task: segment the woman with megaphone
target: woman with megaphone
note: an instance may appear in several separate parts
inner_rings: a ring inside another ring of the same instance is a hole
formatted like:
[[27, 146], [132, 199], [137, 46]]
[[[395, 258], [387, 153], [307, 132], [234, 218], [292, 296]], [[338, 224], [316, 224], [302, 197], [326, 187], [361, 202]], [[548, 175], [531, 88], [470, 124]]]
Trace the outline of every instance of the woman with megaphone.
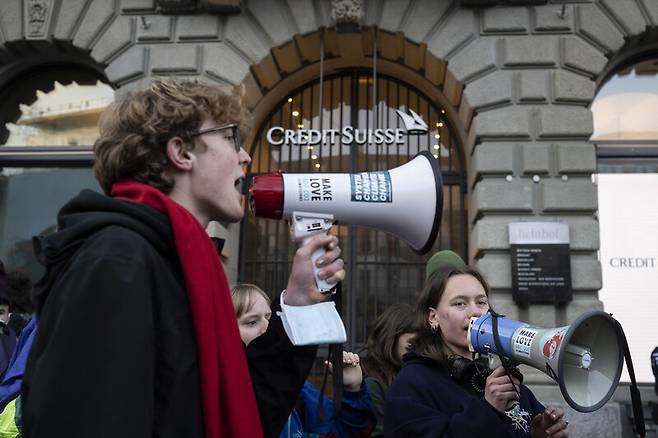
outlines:
[[471, 317], [482, 315], [490, 310], [488, 285], [479, 272], [471, 267], [449, 268], [436, 271], [427, 281], [417, 300], [416, 335], [413, 341], [414, 351], [405, 355], [403, 367], [386, 394], [385, 437], [527, 437], [538, 438], [543, 437], [562, 438], [569, 437], [563, 409], [556, 407], [544, 407], [529, 389], [521, 383], [522, 375], [514, 368], [509, 374], [502, 366], [490, 371], [487, 359], [475, 357], [469, 350], [467, 334]]

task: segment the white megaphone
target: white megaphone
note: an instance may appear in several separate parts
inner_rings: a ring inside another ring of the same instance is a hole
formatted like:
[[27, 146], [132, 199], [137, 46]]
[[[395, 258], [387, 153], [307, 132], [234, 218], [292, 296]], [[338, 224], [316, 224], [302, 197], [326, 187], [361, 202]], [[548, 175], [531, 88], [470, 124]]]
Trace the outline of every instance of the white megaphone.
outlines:
[[[397, 235], [409, 244], [414, 251], [420, 254], [426, 253], [432, 247], [440, 228], [443, 204], [443, 191], [441, 174], [437, 161], [429, 152], [423, 151], [406, 164], [390, 170], [355, 173], [277, 173], [254, 176], [249, 188], [251, 209], [257, 217], [291, 220], [293, 227], [293, 240], [303, 241], [318, 233], [326, 233], [334, 222], [371, 227]], [[321, 292], [329, 291], [335, 286], [315, 277]], [[315, 270], [315, 260], [325, 252], [319, 249], [312, 257]]]
[[600, 311], [589, 311], [577, 318], [571, 325], [557, 328], [544, 328], [497, 316], [497, 329], [502, 355], [496, 346], [494, 331], [494, 317], [490, 314], [471, 318], [468, 338], [471, 350], [480, 353], [494, 353], [508, 358], [515, 362], [531, 366], [545, 373], [557, 382], [564, 398], [571, 407], [580, 412], [591, 412], [600, 408], [610, 399], [618, 385], [623, 365], [623, 347], [615, 320], [607, 313]]

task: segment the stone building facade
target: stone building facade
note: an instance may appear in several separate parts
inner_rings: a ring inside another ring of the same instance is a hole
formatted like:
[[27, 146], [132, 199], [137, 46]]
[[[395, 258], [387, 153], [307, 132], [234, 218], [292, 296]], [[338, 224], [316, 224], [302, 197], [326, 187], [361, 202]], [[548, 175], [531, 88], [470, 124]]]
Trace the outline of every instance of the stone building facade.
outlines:
[[[596, 150], [589, 141], [593, 124], [589, 107], [597, 89], [620, 62], [655, 45], [658, 40], [658, 0], [354, 0], [350, 1], [294, 0], [3, 0], [0, 6], [0, 111], [4, 122], [16, 120], [19, 102], [28, 103], [35, 87], [47, 87], [52, 79], [88, 83], [102, 77], [122, 93], [143, 86], [154, 78], [163, 76], [211, 81], [228, 86], [242, 86], [257, 125], [295, 88], [320, 76], [321, 59], [325, 76], [349, 68], [372, 68], [374, 52], [378, 73], [403, 80], [439, 103], [452, 126], [464, 160], [466, 179], [468, 258], [483, 271], [494, 292], [494, 304], [509, 317], [548, 327], [566, 325], [585, 310], [604, 308], [597, 295], [601, 285], [596, 187], [590, 175], [596, 172]], [[566, 307], [543, 304], [518, 307], [511, 298], [511, 268], [507, 226], [511, 221], [561, 221], [569, 224], [573, 299]], [[613, 403], [590, 417], [574, 414], [572, 436], [630, 437], [626, 389], [620, 389]], [[559, 394], [542, 375], [530, 373], [530, 380], [546, 398], [560, 401]], [[227, 229], [229, 253], [239, 252], [239, 231]], [[645, 398], [656, 400], [650, 389], [643, 388]], [[237, 260], [229, 271], [237, 277]], [[34, 78], [29, 85], [19, 79]]]

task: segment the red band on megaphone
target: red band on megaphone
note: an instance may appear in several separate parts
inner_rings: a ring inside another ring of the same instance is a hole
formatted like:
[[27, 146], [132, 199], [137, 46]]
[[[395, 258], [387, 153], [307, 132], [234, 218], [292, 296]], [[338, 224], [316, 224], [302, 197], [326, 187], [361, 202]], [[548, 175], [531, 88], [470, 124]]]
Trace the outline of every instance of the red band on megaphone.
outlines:
[[283, 178], [280, 172], [272, 174], [259, 175], [254, 177], [249, 188], [250, 201], [250, 208], [256, 216], [261, 217], [275, 219], [281, 219], [283, 211], [284, 199], [284, 195]]

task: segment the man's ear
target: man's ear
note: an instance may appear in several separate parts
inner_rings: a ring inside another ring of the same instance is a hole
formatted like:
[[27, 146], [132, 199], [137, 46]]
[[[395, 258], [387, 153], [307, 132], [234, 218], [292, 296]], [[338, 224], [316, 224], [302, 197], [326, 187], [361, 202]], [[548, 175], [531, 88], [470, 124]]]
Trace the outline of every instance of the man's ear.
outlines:
[[192, 168], [193, 154], [185, 147], [185, 143], [181, 137], [176, 136], [169, 139], [166, 146], [166, 154], [169, 163], [179, 170], [189, 170]]

